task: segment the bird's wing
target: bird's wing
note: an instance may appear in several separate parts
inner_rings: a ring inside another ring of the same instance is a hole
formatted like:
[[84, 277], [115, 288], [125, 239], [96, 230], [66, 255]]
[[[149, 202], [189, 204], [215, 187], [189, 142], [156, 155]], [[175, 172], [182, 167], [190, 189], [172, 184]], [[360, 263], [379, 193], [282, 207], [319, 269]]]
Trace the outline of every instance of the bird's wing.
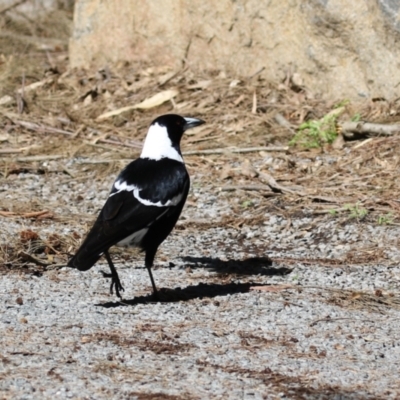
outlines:
[[127, 175], [126, 170], [122, 172], [115, 182], [108, 198], [96, 221], [76, 254], [68, 264], [81, 270], [89, 269], [108, 248], [124, 239], [130, 235], [144, 228], [148, 227], [164, 215], [170, 212], [185, 201], [189, 188], [189, 177], [182, 163], [174, 170], [169, 167], [167, 177], [164, 171], [148, 173], [147, 179], [137, 179], [133, 176]]

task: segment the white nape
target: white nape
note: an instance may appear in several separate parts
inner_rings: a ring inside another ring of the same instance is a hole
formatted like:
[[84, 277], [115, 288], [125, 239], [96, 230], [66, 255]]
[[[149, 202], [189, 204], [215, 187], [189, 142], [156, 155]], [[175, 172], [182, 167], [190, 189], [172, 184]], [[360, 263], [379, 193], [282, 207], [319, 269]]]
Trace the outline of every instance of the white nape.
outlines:
[[140, 158], [146, 158], [154, 160], [159, 160], [163, 158], [167, 158], [175, 160], [183, 163], [183, 159], [176, 149], [172, 145], [171, 141], [168, 134], [167, 128], [157, 123], [151, 125], [148, 132], [145, 140]]

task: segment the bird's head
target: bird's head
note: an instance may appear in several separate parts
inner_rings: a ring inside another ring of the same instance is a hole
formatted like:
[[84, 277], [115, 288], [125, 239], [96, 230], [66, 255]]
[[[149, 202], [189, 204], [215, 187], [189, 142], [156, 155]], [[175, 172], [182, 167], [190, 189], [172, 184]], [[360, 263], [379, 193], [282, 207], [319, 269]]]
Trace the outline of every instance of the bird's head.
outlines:
[[195, 118], [184, 117], [174, 114], [166, 114], [155, 119], [150, 126], [145, 141], [142, 152], [140, 157], [158, 160], [162, 158], [170, 158], [179, 161], [183, 161], [180, 149], [180, 141], [185, 131], [205, 123], [203, 120]]

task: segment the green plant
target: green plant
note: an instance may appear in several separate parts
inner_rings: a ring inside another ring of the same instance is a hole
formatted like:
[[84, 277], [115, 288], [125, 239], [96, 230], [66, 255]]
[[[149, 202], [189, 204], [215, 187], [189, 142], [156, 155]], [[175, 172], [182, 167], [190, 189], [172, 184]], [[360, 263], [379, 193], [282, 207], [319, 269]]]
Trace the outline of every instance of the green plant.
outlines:
[[349, 104], [350, 104], [350, 100], [349, 99], [345, 99], [341, 101], [338, 104], [334, 105], [334, 109], [336, 109], [344, 107]]
[[329, 212], [330, 215], [335, 216], [337, 215], [337, 210], [335, 209], [330, 209]]
[[393, 223], [393, 215], [390, 213], [386, 214], [388, 215], [381, 215], [379, 216], [377, 221], [379, 225], [385, 225]]
[[356, 113], [351, 119], [352, 122], [359, 122], [361, 119], [361, 115], [360, 113]]
[[333, 142], [337, 137], [336, 126], [336, 122], [338, 114], [329, 113], [319, 120], [310, 120], [300, 125], [297, 132], [293, 138], [289, 143], [289, 145], [293, 146], [298, 144], [306, 148], [317, 148], [321, 147], [325, 144], [329, 144]]
[[354, 218], [361, 219], [365, 217], [368, 213], [368, 210], [362, 207], [357, 203], [355, 204], [345, 204], [344, 208], [350, 212], [350, 218]]
[[244, 208], [248, 208], [253, 206], [254, 205], [252, 201], [250, 200], [246, 200], [242, 202], [241, 206]]

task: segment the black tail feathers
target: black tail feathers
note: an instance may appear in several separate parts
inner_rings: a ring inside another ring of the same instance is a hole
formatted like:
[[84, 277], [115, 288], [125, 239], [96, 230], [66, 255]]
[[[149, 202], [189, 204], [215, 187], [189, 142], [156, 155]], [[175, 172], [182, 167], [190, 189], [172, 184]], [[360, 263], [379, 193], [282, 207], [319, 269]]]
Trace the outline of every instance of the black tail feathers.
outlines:
[[74, 268], [75, 268], [81, 271], [85, 271], [91, 268], [98, 260], [102, 255], [102, 253], [97, 255], [85, 255], [81, 247], [74, 256], [69, 260], [68, 265], [69, 267]]

